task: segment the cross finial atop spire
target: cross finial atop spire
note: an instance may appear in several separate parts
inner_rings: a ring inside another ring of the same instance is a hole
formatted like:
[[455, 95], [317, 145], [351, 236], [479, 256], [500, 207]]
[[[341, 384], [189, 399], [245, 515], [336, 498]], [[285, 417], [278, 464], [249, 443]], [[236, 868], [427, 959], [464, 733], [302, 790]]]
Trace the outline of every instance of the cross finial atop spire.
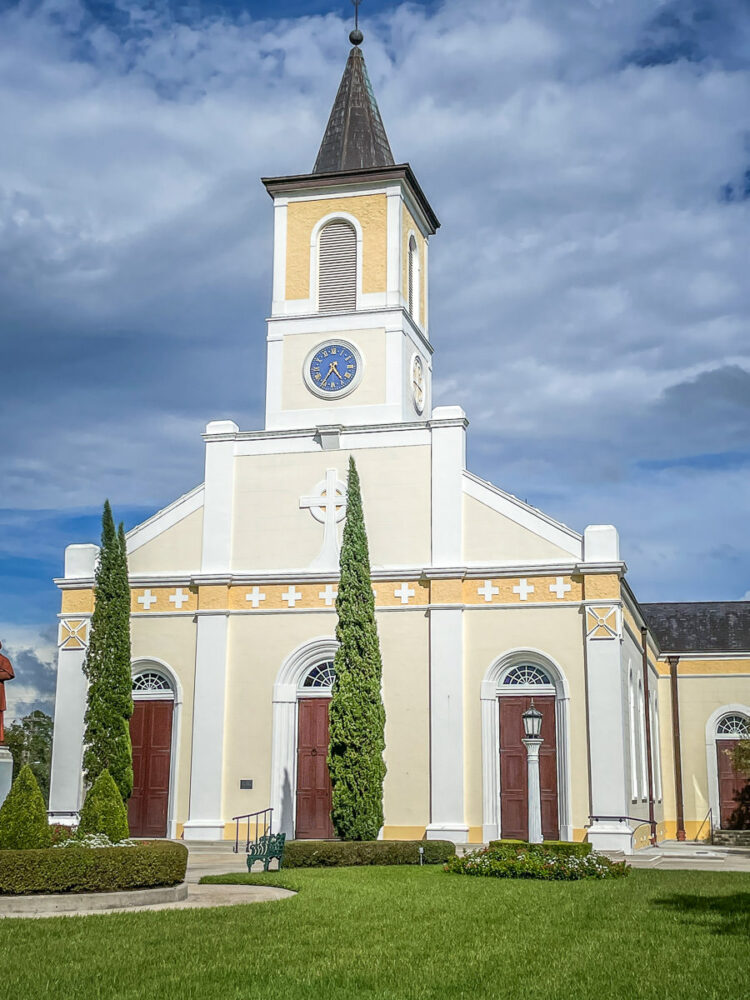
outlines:
[[358, 18], [359, 14], [359, 6], [362, 0], [350, 0], [355, 8], [355, 28], [350, 34], [349, 38], [351, 43], [355, 46], [359, 46], [363, 40], [363, 34], [359, 28]]

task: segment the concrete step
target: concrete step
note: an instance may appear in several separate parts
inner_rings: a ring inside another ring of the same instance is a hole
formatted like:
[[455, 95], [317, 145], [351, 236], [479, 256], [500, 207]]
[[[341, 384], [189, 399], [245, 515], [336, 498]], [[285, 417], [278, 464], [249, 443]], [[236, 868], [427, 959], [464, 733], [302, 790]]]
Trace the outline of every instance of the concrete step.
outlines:
[[713, 844], [719, 846], [750, 847], [750, 830], [715, 830], [713, 834]]

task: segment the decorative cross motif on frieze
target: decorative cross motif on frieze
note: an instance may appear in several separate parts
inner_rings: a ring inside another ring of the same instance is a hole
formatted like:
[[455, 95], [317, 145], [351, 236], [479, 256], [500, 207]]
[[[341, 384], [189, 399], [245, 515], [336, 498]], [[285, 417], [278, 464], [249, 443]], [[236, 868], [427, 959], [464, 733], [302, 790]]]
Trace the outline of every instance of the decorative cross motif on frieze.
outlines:
[[410, 588], [406, 582], [402, 582], [399, 587], [394, 592], [394, 596], [400, 599], [402, 605], [407, 605], [411, 597], [415, 596], [415, 592], [414, 589]]
[[328, 584], [325, 589], [318, 594], [319, 599], [324, 600], [327, 607], [333, 606], [337, 596], [337, 590], [330, 584]]
[[175, 605], [176, 610], [181, 610], [183, 605], [189, 601], [189, 595], [184, 592], [182, 588], [177, 588], [174, 594], [170, 595], [169, 601]]
[[247, 593], [245, 599], [252, 603], [252, 608], [257, 609], [259, 608], [261, 602], [266, 600], [266, 594], [261, 592], [259, 586], [254, 586], [251, 592]]
[[513, 593], [518, 594], [521, 601], [526, 601], [530, 594], [534, 593], [535, 587], [529, 584], [527, 578], [521, 578], [518, 585], [513, 587]]
[[561, 600], [565, 598], [566, 593], [572, 589], [571, 585], [564, 582], [564, 577], [557, 577], [555, 584], [549, 585], [549, 590], [556, 595], [557, 599]]
[[296, 606], [297, 601], [301, 601], [302, 597], [301, 592], [297, 591], [293, 584], [289, 586], [287, 591], [281, 595], [283, 600], [287, 602], [288, 607], [293, 608]]
[[152, 605], [157, 602], [157, 597], [153, 595], [150, 589], [144, 591], [143, 595], [137, 598], [137, 602], [143, 606], [144, 610], [149, 611]]
[[329, 570], [338, 568], [339, 558], [338, 536], [336, 524], [346, 516], [346, 485], [338, 480], [337, 469], [327, 469], [326, 478], [317, 484], [312, 494], [301, 497], [299, 501], [300, 509], [308, 509], [315, 519], [324, 524], [324, 536], [321, 549], [317, 557], [310, 565], [311, 569], [324, 569]]
[[485, 580], [482, 587], [477, 588], [477, 593], [481, 596], [483, 596], [486, 603], [490, 603], [495, 595], [499, 594], [499, 588], [493, 585], [491, 580]]

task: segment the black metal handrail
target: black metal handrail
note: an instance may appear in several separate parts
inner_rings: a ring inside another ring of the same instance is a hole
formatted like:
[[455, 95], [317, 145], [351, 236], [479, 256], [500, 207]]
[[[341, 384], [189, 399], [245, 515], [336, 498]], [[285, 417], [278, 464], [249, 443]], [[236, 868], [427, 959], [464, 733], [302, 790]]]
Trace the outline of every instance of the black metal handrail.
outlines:
[[709, 842], [713, 842], [713, 827], [712, 808], [709, 808], [708, 812], [702, 822], [694, 839], [694, 842], [698, 842], [702, 831], [708, 819], [709, 825]]
[[[233, 853], [239, 853], [240, 833], [240, 822], [247, 820], [247, 834], [245, 844], [245, 853], [249, 853], [251, 844], [257, 845], [261, 837], [272, 834], [273, 807], [251, 813], [238, 816], [232, 818], [235, 823], [235, 843]], [[251, 828], [254, 824], [255, 837], [251, 839]]]

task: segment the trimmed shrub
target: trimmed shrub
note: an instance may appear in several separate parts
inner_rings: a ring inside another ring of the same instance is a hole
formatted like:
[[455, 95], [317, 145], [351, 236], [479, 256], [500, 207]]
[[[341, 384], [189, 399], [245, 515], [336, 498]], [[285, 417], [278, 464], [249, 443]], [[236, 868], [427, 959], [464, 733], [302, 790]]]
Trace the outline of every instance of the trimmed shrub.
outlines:
[[0, 850], [30, 850], [48, 847], [52, 840], [45, 803], [35, 776], [29, 766], [25, 765], [18, 774], [0, 810]]
[[107, 769], [104, 769], [87, 793], [80, 817], [77, 835], [104, 834], [114, 843], [129, 838], [129, 831], [126, 810], [117, 785]]
[[420, 861], [419, 847], [424, 849], [423, 859], [425, 864], [441, 864], [452, 858], [455, 853], [454, 843], [447, 841], [350, 841], [344, 842], [328, 841], [297, 840], [286, 843], [283, 864], [284, 868], [361, 866], [374, 865], [418, 865]]
[[[462, 875], [507, 878], [568, 881], [588, 879], [604, 879], [626, 877], [631, 869], [625, 862], [613, 862], [604, 856], [596, 854], [581, 856], [548, 852], [542, 850], [516, 851], [512, 848], [504, 847], [477, 851], [450, 860], [445, 866], [445, 871]], [[538, 849], [542, 845], [528, 845]]]
[[530, 844], [524, 841], [508, 839], [502, 840], [490, 841], [489, 849], [493, 851], [507, 849], [516, 853], [520, 851], [527, 852], [541, 851], [559, 856], [567, 856], [584, 857], [590, 854], [592, 850], [591, 844], [585, 842], [545, 841], [541, 844]]
[[18, 895], [52, 893], [108, 892], [175, 885], [184, 881], [189, 850], [184, 845], [166, 841], [144, 842], [137, 846], [90, 849], [82, 847], [53, 848], [33, 851], [19, 850], [0, 852], [0, 895]]

